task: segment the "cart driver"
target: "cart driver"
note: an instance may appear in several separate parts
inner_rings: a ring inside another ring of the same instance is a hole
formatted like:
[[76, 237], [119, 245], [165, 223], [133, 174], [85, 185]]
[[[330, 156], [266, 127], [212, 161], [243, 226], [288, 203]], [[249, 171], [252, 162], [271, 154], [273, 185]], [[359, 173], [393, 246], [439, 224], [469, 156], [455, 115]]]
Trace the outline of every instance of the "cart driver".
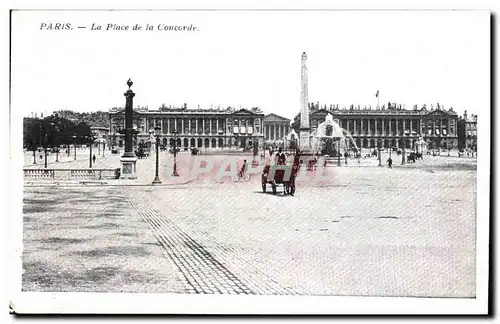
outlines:
[[278, 165], [286, 165], [286, 155], [282, 152], [282, 148], [280, 147], [277, 154], [276, 153], [276, 158], [275, 158], [277, 166]]

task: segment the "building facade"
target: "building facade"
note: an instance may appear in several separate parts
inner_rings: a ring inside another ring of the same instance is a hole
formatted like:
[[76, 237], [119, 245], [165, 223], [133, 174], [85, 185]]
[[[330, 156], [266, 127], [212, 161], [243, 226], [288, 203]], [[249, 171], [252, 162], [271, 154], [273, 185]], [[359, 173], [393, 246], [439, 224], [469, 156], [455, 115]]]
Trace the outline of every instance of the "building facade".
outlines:
[[[334, 119], [343, 129], [348, 131], [358, 148], [376, 148], [379, 142], [382, 148], [413, 148], [415, 142], [421, 137], [426, 141], [429, 149], [452, 149], [457, 148], [458, 144], [457, 126], [458, 116], [452, 108], [445, 110], [440, 107], [428, 110], [425, 106], [420, 109], [414, 108], [410, 110], [404, 109], [399, 106], [391, 107], [384, 109], [355, 109], [351, 105], [351, 109], [325, 108], [320, 108], [316, 105], [311, 105], [310, 117], [311, 133], [324, 121], [327, 114], [332, 114]], [[296, 116], [292, 126], [297, 132], [300, 125], [300, 116]]]
[[477, 115], [472, 114], [469, 116], [466, 109], [462, 118], [462, 115], [458, 121], [459, 127], [459, 149], [467, 151], [477, 152]]
[[97, 126], [90, 126], [91, 132], [95, 134], [98, 138], [102, 138], [106, 140], [108, 140], [110, 131], [109, 127]]
[[277, 144], [283, 142], [284, 137], [288, 135], [291, 129], [290, 124], [291, 120], [287, 118], [272, 113], [264, 116], [263, 121], [263, 128], [264, 142], [268, 145], [276, 143]]
[[[186, 104], [182, 107], [167, 107], [163, 106], [156, 110], [150, 110], [146, 107], [141, 107], [134, 109], [133, 126], [138, 133], [134, 138], [134, 144], [151, 142], [155, 127], [160, 127], [160, 144], [165, 147], [173, 147], [175, 142], [177, 147], [186, 150], [190, 148], [218, 149], [231, 148], [249, 149], [256, 145], [263, 146], [263, 119], [264, 115], [259, 108], [243, 109], [238, 110], [230, 107], [223, 109], [188, 109]], [[112, 108], [109, 113], [111, 146], [124, 146], [124, 136], [119, 131], [125, 127], [125, 112], [123, 108]]]

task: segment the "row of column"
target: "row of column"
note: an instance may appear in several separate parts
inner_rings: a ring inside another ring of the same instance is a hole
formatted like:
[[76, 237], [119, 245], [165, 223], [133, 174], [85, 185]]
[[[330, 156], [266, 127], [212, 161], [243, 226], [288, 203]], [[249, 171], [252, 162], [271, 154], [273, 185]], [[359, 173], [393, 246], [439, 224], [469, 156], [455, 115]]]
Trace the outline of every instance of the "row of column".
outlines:
[[395, 136], [406, 135], [410, 136], [419, 135], [428, 135], [432, 136], [441, 135], [452, 135], [456, 134], [453, 124], [451, 119], [432, 119], [432, 124], [429, 128], [428, 120], [414, 119], [350, 119], [341, 121], [341, 126], [353, 135], [362, 136], [370, 136], [374, 135], [379, 136]]
[[264, 126], [264, 138], [267, 140], [279, 140], [283, 139], [284, 136], [288, 135], [289, 131], [289, 125], [280, 125], [276, 123], [277, 124], [268, 124]]
[[386, 136], [391, 135], [411, 135], [414, 131], [419, 135], [421, 132], [421, 124], [420, 120], [410, 119], [349, 119], [341, 122], [341, 126], [354, 136], [355, 135], [363, 135], [367, 136], [374, 135]]
[[[147, 133], [156, 126], [160, 126], [163, 134], [173, 134], [174, 130], [179, 134], [201, 134], [208, 135], [229, 134], [233, 134], [234, 128], [236, 126], [232, 118], [227, 118], [223, 119], [219, 118], [214, 119], [184, 118], [171, 118], [151, 119], [143, 118], [142, 123], [144, 126], [144, 132]], [[244, 120], [244, 123], [239, 122], [238, 126], [241, 131], [237, 133], [241, 135], [246, 134], [250, 135], [259, 131], [258, 122], [257, 120], [247, 119], [249, 120]]]

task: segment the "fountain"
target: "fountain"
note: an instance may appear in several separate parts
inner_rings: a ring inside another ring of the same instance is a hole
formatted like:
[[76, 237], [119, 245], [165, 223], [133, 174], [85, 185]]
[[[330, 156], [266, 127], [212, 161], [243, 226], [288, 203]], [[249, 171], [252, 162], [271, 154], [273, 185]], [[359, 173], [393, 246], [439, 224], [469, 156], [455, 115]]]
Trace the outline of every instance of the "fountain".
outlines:
[[320, 123], [315, 131], [311, 133], [311, 145], [314, 151], [331, 156], [337, 154], [337, 152], [346, 152], [352, 149], [356, 154], [359, 150], [351, 134], [346, 130], [341, 127], [338, 123], [334, 121], [332, 114], [328, 114], [326, 117], [324, 122]]
[[414, 144], [415, 150], [417, 154], [424, 154], [427, 149], [427, 144], [423, 139], [422, 137], [419, 137], [418, 142], [417, 140]]

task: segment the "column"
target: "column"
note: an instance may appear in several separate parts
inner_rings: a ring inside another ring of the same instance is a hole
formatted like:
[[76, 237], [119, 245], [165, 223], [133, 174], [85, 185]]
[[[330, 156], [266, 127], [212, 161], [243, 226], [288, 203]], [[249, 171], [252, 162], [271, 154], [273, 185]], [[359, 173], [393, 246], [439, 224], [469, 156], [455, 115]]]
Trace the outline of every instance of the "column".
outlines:
[[354, 122], [353, 129], [353, 135], [357, 135], [357, 131], [356, 127], [357, 129], [356, 125], [357, 121], [355, 118], [353, 121]]
[[161, 134], [163, 134], [163, 119], [164, 118], [160, 119], [160, 122]]
[[191, 120], [189, 117], [188, 122], [188, 134], [191, 134]]
[[405, 135], [406, 127], [406, 119], [403, 119], [403, 137]]
[[195, 129], [196, 127], [195, 133], [198, 134], [199, 134], [199, 127], [198, 118], [196, 118], [195, 123]]
[[276, 140], [276, 125], [274, 122], [273, 127], [273, 140]]
[[218, 135], [219, 131], [219, 120], [217, 117], [216, 122], [216, 130], [217, 128], [216, 132]]
[[390, 119], [388, 120], [389, 124], [389, 136], [392, 136], [392, 119]]
[[387, 135], [385, 132], [385, 126], [384, 119], [381, 119], [381, 135]]
[[433, 122], [432, 133], [430, 134], [435, 135], [436, 133], [435, 131], [436, 127], [436, 121], [437, 120], [433, 119]]
[[212, 134], [213, 134], [212, 127], [212, 119], [209, 119], [209, 133]]
[[410, 119], [410, 136], [413, 136], [413, 119]]
[[399, 136], [399, 120], [397, 119], [395, 119], [396, 131], [396, 136]]
[[205, 118], [203, 118], [202, 123], [202, 134], [205, 134]]
[[184, 132], [184, 118], [182, 118], [181, 121], [181, 129], [180, 133], [183, 134]]
[[364, 120], [362, 117], [360, 120], [360, 129], [361, 127], [360, 131], [360, 135], [365, 135], [364, 130]]

